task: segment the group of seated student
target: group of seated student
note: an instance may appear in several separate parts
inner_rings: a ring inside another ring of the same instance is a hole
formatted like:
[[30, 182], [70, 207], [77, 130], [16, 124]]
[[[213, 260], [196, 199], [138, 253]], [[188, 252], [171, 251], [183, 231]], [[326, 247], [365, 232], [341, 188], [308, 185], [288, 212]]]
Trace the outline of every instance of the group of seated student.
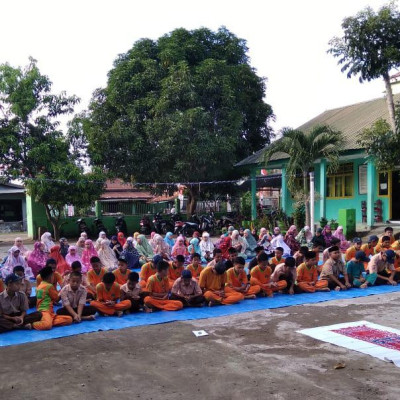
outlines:
[[0, 333], [18, 329], [48, 330], [53, 327], [93, 320], [97, 314], [104, 316], [119, 316], [140, 311], [151, 312], [159, 310], [174, 311], [187, 307], [213, 306], [234, 304], [247, 299], [254, 299], [259, 296], [273, 297], [276, 292], [291, 294], [358, 288], [364, 289], [374, 285], [396, 285], [400, 278], [400, 269], [398, 265], [400, 241], [392, 239], [389, 228], [380, 239], [376, 236], [370, 236], [368, 242], [363, 245], [361, 239], [356, 238], [344, 254], [336, 244], [328, 248], [322, 266], [318, 266], [319, 254], [302, 246], [293, 256], [283, 257], [283, 249], [277, 248], [273, 256], [267, 254], [263, 246], [255, 247], [256, 257], [250, 261], [246, 271], [246, 262], [233, 247], [229, 248], [224, 259], [222, 249], [213, 249], [213, 258], [205, 267], [201, 263], [201, 254], [195, 253], [190, 256], [190, 264], [185, 267], [185, 256], [179, 255], [172, 262], [157, 254], [141, 267], [140, 274], [129, 269], [127, 259], [123, 256], [118, 257], [118, 268], [110, 273], [97, 256], [90, 257], [90, 270], [84, 275], [80, 261], [71, 262], [71, 271], [62, 276], [56, 270], [57, 262], [49, 258], [37, 276], [36, 296], [32, 296], [32, 285], [25, 276], [24, 267], [16, 265], [4, 281], [0, 280]]

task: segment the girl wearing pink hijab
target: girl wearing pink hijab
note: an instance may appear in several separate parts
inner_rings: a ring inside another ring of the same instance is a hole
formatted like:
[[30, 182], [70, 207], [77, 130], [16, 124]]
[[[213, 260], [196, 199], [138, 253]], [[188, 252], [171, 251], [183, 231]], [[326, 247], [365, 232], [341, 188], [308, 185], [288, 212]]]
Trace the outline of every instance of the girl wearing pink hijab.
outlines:
[[77, 251], [77, 247], [75, 246], [70, 246], [68, 250], [68, 253], [65, 258], [66, 262], [71, 266], [71, 264], [75, 261], [79, 261], [82, 265], [82, 261], [80, 256]]
[[343, 226], [338, 226], [338, 228], [333, 232], [333, 236], [339, 239], [340, 240], [340, 244], [339, 246], [341, 251], [344, 252], [349, 248], [350, 244], [347, 240], [343, 232]]
[[183, 255], [186, 259], [189, 255], [188, 251], [185, 245], [185, 239], [182, 235], [178, 237], [175, 244], [172, 249], [171, 255], [175, 260], [177, 255]]
[[92, 240], [88, 239], [86, 240], [85, 241], [85, 247], [82, 253], [82, 263], [81, 261], [82, 267], [82, 273], [86, 274], [89, 270], [91, 268], [90, 259], [95, 256], [98, 257], [98, 254], [94, 247]]
[[28, 266], [31, 268], [34, 276], [35, 278], [39, 273], [40, 269], [42, 269], [46, 264], [46, 263], [48, 256], [46, 252], [44, 251], [44, 247], [43, 243], [37, 241], [34, 245], [34, 249], [29, 255], [27, 261]]

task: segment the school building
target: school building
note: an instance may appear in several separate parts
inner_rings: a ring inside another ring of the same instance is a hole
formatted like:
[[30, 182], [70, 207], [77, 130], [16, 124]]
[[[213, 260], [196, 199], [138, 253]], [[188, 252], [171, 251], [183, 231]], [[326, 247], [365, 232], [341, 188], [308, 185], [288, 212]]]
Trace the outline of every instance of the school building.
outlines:
[[[334, 174], [327, 173], [328, 160], [321, 158], [314, 163], [315, 189], [316, 195], [314, 219], [317, 224], [321, 217], [329, 219], [338, 219], [338, 209], [355, 209], [356, 224], [364, 224], [370, 228], [376, 223], [391, 221], [400, 221], [400, 159], [398, 169], [388, 173], [376, 169], [373, 162], [367, 158], [366, 153], [357, 142], [360, 133], [381, 118], [389, 120], [385, 96], [376, 99], [326, 111], [299, 127], [298, 130], [306, 132], [317, 125], [329, 125], [334, 129], [342, 132], [345, 140], [340, 152], [340, 166]], [[282, 174], [282, 181], [280, 195], [280, 206], [289, 216], [293, 211], [293, 197], [289, 191], [285, 177], [285, 169], [288, 159], [287, 154], [277, 154], [266, 165], [264, 159], [266, 147], [243, 160], [236, 165], [250, 172], [252, 179], [252, 219], [256, 217], [256, 185], [262, 169], [280, 169]], [[400, 93], [395, 96], [395, 103], [400, 100]]]

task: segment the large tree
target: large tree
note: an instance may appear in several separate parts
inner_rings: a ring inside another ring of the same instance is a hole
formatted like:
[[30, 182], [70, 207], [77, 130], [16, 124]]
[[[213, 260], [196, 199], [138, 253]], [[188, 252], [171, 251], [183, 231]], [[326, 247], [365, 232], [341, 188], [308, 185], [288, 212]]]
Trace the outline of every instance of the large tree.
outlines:
[[[236, 172], [232, 167], [236, 162], [269, 143], [271, 134], [269, 122], [273, 115], [271, 107], [264, 102], [265, 90], [265, 79], [258, 76], [249, 63], [246, 42], [222, 27], [216, 32], [204, 28], [195, 30], [178, 29], [154, 41], [149, 39], [140, 40], [126, 53], [121, 55], [115, 60], [113, 69], [109, 72], [107, 88], [95, 90], [87, 115], [79, 116], [80, 125], [88, 142], [88, 152], [93, 163], [104, 168], [112, 175], [134, 182], [192, 182], [217, 180], [235, 177]], [[189, 213], [195, 212], [198, 185], [188, 185]]]
[[[301, 192], [305, 208], [306, 218], [306, 224], [310, 227], [309, 193], [308, 176], [317, 160], [321, 158], [325, 158], [329, 161], [328, 170], [332, 172], [337, 169], [339, 158], [339, 152], [343, 139], [343, 135], [339, 132], [334, 130], [327, 125], [313, 127], [310, 132], [305, 132], [288, 128], [282, 129], [282, 137], [271, 144], [265, 154], [265, 160], [267, 164], [272, 156], [278, 153], [284, 153], [289, 156], [286, 168], [286, 176], [282, 176], [282, 179], [287, 179], [290, 192], [294, 194]], [[296, 183], [296, 177], [301, 177], [303, 185], [300, 189]]]
[[346, 71], [349, 78], [352, 76], [359, 76], [360, 82], [374, 80], [372, 79], [383, 78], [386, 89], [386, 96], [392, 129], [396, 130], [395, 109], [390, 81], [390, 70], [400, 67], [400, 14], [394, 1], [382, 7], [376, 13], [369, 6], [353, 17], [348, 17], [343, 20], [342, 25], [344, 35], [341, 37], [334, 37], [328, 44], [332, 47], [327, 51], [339, 58], [338, 62], [342, 67], [342, 72]]
[[95, 170], [87, 174], [77, 162], [79, 158], [74, 154], [70, 139], [65, 136], [59, 126], [58, 117], [72, 113], [74, 105], [78, 102], [78, 98], [74, 96], [69, 97], [64, 93], [56, 95], [51, 93], [52, 84], [48, 77], [40, 73], [35, 60], [31, 59], [29, 65], [24, 68], [16, 68], [6, 64], [0, 66], [0, 163], [4, 166], [7, 179], [21, 179], [26, 186], [28, 194], [44, 205], [49, 222], [53, 225], [54, 236], [58, 239], [60, 219], [64, 205], [71, 204], [80, 207], [89, 206], [102, 192], [104, 184], [104, 177]]

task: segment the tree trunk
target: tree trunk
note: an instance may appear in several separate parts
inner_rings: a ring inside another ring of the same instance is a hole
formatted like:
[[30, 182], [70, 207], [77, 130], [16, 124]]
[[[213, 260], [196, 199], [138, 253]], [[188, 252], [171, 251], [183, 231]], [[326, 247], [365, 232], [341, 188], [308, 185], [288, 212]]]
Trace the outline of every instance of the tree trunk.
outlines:
[[386, 73], [383, 77], [385, 83], [386, 93], [386, 98], [389, 114], [390, 124], [392, 127], [394, 133], [397, 133], [396, 127], [395, 114], [395, 108], [394, 104], [392, 88], [390, 82], [390, 78], [388, 73]]
[[53, 216], [52, 217], [51, 211], [48, 205], [45, 205], [45, 209], [47, 218], [49, 222], [50, 222], [53, 228], [53, 236], [56, 241], [58, 241], [60, 237], [60, 233], [59, 218], [60, 217], [56, 218]]
[[189, 217], [195, 214], [196, 210], [197, 202], [197, 198], [198, 192], [196, 187], [192, 186], [189, 189], [188, 195], [187, 212], [187, 216]]
[[[309, 198], [309, 194], [307, 176], [307, 172], [303, 172], [303, 187], [305, 199], [304, 198], [305, 214], [305, 222], [306, 226], [310, 226], [310, 217]], [[301, 229], [303, 227], [297, 227]]]

